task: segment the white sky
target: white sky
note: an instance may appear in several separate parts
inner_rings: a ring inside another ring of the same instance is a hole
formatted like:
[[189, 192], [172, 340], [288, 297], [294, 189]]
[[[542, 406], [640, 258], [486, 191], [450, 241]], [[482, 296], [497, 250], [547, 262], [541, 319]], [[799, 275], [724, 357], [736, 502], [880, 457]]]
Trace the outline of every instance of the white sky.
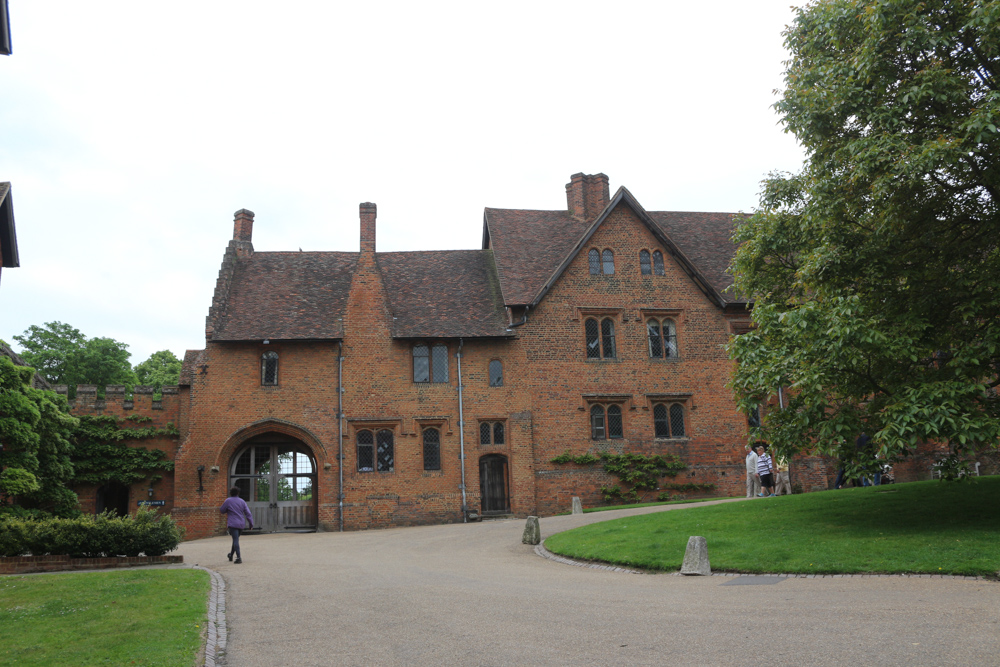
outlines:
[[378, 250], [480, 248], [483, 207], [565, 209], [565, 185], [573, 172], [608, 173], [612, 191], [625, 184], [647, 210], [748, 211], [755, 207], [761, 179], [772, 170], [797, 171], [803, 154], [772, 110], [786, 57], [780, 32], [794, 17], [788, 0], [600, 2], [370, 2], [145, 2], [10, 0], [13, 56], [0, 58], [0, 181], [11, 181], [21, 267], [3, 271], [0, 289], [0, 338], [10, 343], [30, 325], [56, 320], [73, 325], [90, 337], [107, 336], [129, 344], [134, 364], [163, 348], [178, 354], [204, 347], [204, 324], [236, 209], [255, 211], [255, 250], [358, 250], [358, 203], [370, 200], [378, 204]]

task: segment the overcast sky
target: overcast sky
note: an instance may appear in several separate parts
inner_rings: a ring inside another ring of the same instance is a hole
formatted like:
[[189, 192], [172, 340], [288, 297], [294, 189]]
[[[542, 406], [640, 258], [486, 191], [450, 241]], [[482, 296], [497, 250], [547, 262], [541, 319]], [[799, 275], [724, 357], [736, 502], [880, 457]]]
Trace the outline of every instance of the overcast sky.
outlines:
[[794, 16], [788, 0], [488, 3], [382, 2], [145, 2], [10, 0], [13, 56], [0, 57], [0, 181], [11, 181], [21, 267], [3, 271], [0, 287], [0, 338], [10, 343], [30, 325], [59, 320], [92, 337], [109, 336], [128, 344], [135, 364], [162, 348], [178, 354], [204, 347], [204, 324], [236, 209], [255, 211], [255, 250], [358, 250], [358, 203], [377, 203], [379, 251], [479, 248], [484, 207], [566, 209], [564, 186], [573, 172], [608, 174], [612, 192], [624, 184], [647, 210], [750, 212], [756, 205], [760, 181], [770, 170], [797, 171], [803, 153], [772, 110], [786, 57], [781, 32]]

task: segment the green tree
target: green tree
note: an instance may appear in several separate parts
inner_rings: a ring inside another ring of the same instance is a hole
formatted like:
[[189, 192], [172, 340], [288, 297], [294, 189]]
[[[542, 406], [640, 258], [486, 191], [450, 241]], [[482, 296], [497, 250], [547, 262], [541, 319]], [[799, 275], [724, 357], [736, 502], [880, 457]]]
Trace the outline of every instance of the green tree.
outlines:
[[732, 385], [745, 412], [780, 387], [791, 388], [786, 409], [770, 411], [751, 437], [769, 439], [783, 454], [809, 449], [848, 456], [856, 436], [863, 431], [872, 436], [878, 452], [889, 457], [902, 456], [924, 440], [950, 443], [956, 461], [971, 448], [998, 445], [1000, 412], [996, 391], [1000, 358], [1000, 222], [1000, 3], [981, 0], [820, 0], [798, 10], [795, 21], [783, 34], [791, 57], [786, 63], [785, 88], [776, 107], [807, 153], [806, 164], [798, 175], [772, 174], [765, 183], [758, 210], [736, 229], [735, 290], [753, 299], [756, 330], [735, 339], [729, 349], [738, 366]]
[[136, 365], [135, 370], [138, 385], [153, 385], [155, 393], [160, 393], [163, 386], [170, 386], [178, 384], [182, 363], [170, 350], [163, 350], [154, 353], [146, 360]]
[[60, 322], [49, 322], [43, 327], [32, 325], [22, 335], [13, 337], [23, 348], [21, 355], [25, 362], [35, 367], [46, 380], [53, 384], [65, 384], [71, 386], [71, 395], [75, 395], [75, 387], [79, 384], [96, 384], [101, 392], [106, 385], [126, 385], [130, 388], [136, 384], [136, 377], [129, 361], [128, 345], [109, 338], [88, 338], [77, 329]]
[[72, 449], [70, 439], [79, 422], [69, 414], [66, 399], [52, 392], [33, 388], [31, 382], [35, 371], [31, 368], [15, 366], [7, 356], [0, 356], [0, 467], [0, 507], [11, 503], [26, 509], [34, 509], [65, 516], [76, 513], [77, 495], [66, 487], [74, 472], [70, 457]]

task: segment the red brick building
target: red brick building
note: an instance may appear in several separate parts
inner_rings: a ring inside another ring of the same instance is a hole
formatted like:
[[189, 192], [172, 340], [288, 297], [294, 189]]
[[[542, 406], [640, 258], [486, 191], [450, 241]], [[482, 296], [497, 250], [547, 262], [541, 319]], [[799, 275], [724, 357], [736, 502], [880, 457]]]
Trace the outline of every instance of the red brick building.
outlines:
[[[153, 489], [132, 489], [131, 496], [160, 498], [192, 538], [222, 531], [218, 508], [232, 485], [240, 487], [263, 530], [349, 529], [464, 520], [466, 514], [549, 514], [568, 510], [572, 496], [582, 496], [585, 505], [600, 504], [599, 486], [613, 481], [596, 467], [551, 463], [558, 454], [608, 451], [677, 454], [687, 465], [682, 482], [714, 485], [711, 495], [743, 494], [746, 423], [726, 387], [732, 366], [723, 348], [731, 335], [750, 325], [747, 304], [727, 292], [733, 214], [646, 211], [625, 187], [610, 195], [607, 176], [576, 174], [566, 187], [567, 211], [485, 209], [481, 250], [377, 252], [375, 204], [360, 204], [360, 252], [264, 252], [252, 246], [253, 212], [238, 210], [206, 324], [206, 349], [186, 352], [180, 386], [149, 407], [159, 422], [173, 421], [182, 435], [175, 442], [156, 444], [172, 450], [175, 472]], [[83, 387], [75, 410], [119, 415], [146, 409], [112, 392], [100, 403]], [[829, 472], [825, 466], [803, 473], [806, 490], [827, 487]], [[85, 508], [102, 501], [95, 489], [80, 494]], [[141, 388], [134, 401], [150, 400]]]

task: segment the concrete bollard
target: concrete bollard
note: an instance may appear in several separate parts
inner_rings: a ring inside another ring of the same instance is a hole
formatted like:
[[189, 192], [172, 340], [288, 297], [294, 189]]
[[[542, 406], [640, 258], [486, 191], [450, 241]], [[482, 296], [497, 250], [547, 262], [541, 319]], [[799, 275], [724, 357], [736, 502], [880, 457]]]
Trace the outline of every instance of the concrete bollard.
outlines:
[[711, 570], [707, 550], [707, 542], [705, 537], [699, 536], [691, 536], [688, 542], [681, 570], [681, 574], [686, 575], [711, 575]]
[[572, 497], [572, 514], [575, 515], [579, 514], [583, 514], [582, 500], [578, 497]]
[[529, 516], [527, 519], [522, 538], [522, 543], [525, 544], [536, 545], [540, 543], [540, 528], [538, 516]]

